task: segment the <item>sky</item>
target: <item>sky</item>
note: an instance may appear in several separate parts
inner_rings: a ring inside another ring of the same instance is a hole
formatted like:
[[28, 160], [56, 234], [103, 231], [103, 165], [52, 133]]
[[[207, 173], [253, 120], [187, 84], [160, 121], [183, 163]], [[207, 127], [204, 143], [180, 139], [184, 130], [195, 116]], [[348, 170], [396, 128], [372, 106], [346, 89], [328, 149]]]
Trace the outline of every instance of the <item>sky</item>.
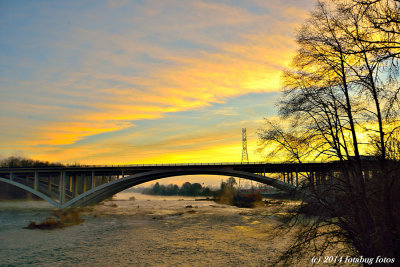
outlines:
[[176, 163], [240, 162], [242, 154], [242, 127], [247, 129], [249, 162], [263, 161], [263, 154], [256, 151], [258, 142], [257, 130], [262, 128], [264, 118], [277, 116], [276, 104], [281, 90], [280, 78], [283, 69], [288, 66], [296, 50], [295, 34], [316, 2], [311, 0], [255, 0], [207, 1], [187, 0], [149, 1], [101, 0], [41, 1], [1, 0], [0, 8], [0, 158], [14, 155], [53, 162], [91, 164], [141, 164]]

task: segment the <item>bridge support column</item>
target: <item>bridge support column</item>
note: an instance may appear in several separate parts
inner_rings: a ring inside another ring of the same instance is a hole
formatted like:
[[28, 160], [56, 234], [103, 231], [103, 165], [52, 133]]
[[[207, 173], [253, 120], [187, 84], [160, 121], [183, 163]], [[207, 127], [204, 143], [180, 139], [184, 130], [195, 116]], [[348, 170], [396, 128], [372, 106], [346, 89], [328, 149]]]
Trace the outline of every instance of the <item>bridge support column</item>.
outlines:
[[92, 171], [91, 180], [91, 189], [95, 188], [95, 183], [96, 185], [95, 180], [95, 173], [96, 172]]
[[327, 178], [327, 183], [330, 183], [331, 181], [334, 177], [334, 172], [333, 171], [329, 171], [327, 174], [326, 180]]
[[317, 186], [321, 185], [320, 184], [321, 177], [320, 176], [320, 172], [316, 172], [315, 175], [315, 181]]
[[364, 178], [365, 180], [369, 180], [369, 171], [370, 170], [366, 169], [362, 172], [364, 173]]
[[124, 178], [124, 170], [122, 170], [122, 178]]
[[34, 178], [34, 190], [37, 191], [38, 191], [39, 176], [38, 171], [35, 171]]
[[285, 180], [285, 173], [282, 173], [283, 177], [283, 182], [287, 182]]
[[87, 191], [87, 182], [86, 175], [84, 174], [81, 175], [81, 179], [83, 182], [83, 193]]
[[66, 183], [66, 175], [65, 171], [61, 171], [63, 172], [60, 172], [60, 181], [59, 185], [60, 189], [60, 205], [64, 204], [65, 200]]
[[298, 187], [298, 172], [296, 170], [296, 187]]
[[321, 182], [322, 184], [326, 184], [327, 178], [327, 173], [325, 172], [321, 172]]
[[74, 174], [73, 178], [74, 184], [74, 191], [73, 193], [74, 197], [78, 196], [79, 192], [78, 193], [79, 187], [79, 176], [75, 174]]
[[309, 177], [310, 181], [310, 185], [314, 188], [315, 184], [314, 177], [314, 172], [310, 172], [309, 176], [310, 174], [310, 179]]
[[48, 191], [51, 192], [52, 191], [52, 187], [51, 189], [52, 185], [52, 176], [53, 175], [49, 174], [48, 181]]
[[59, 202], [61, 206], [62, 195], [61, 197], [62, 193], [62, 173], [61, 171], [58, 175], [58, 186], [59, 198]]
[[72, 192], [73, 190], [73, 179], [72, 175], [67, 176], [69, 177], [69, 185], [68, 188], [69, 186], [69, 191]]
[[13, 181], [13, 176], [14, 176], [13, 172], [10, 172], [10, 176], [9, 176], [11, 181]]

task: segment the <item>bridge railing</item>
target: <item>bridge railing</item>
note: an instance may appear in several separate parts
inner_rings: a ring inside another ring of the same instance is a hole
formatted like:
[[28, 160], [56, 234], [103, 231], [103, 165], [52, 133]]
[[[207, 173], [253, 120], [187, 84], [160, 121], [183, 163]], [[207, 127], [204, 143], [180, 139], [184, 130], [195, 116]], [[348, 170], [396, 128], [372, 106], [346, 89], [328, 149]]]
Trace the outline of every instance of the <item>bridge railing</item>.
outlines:
[[163, 164], [159, 163], [153, 164], [115, 164], [109, 165], [105, 164], [101, 165], [97, 164], [96, 165], [84, 164], [66, 164], [63, 166], [46, 166], [18, 167], [14, 166], [0, 167], [0, 169], [5, 169], [26, 168], [33, 168], [37, 169], [46, 168], [56, 169], [71, 168], [100, 168], [105, 167], [103, 168], [114, 167], [119, 168], [142, 167], [162, 167], [185, 166], [212, 166], [235, 165], [248, 165], [265, 164], [265, 162], [250, 162], [246, 163], [236, 162], [219, 162], [215, 163], [173, 163]]
[[[125, 164], [99, 165], [77, 164], [67, 164], [63, 166], [47, 166], [17, 167], [13, 166], [5, 167], [0, 167], [0, 170], [13, 169], [21, 168], [26, 169], [49, 169], [58, 170], [68, 168], [68, 169], [81, 168], [127, 168], [150, 167], [175, 167], [183, 166], [181, 167], [190, 166], [219, 166], [230, 165], [228, 166], [237, 165], [259, 165], [263, 164], [270, 165], [292, 165], [294, 164], [299, 165], [299, 163], [287, 162], [271, 162], [273, 163], [267, 162], [217, 162], [215, 163], [180, 163], [158, 164], [160, 163], [152, 164]], [[316, 163], [318, 162], [306, 162], [301, 165], [314, 164], [331, 164], [335, 162]]]
[[250, 165], [261, 164], [265, 164], [265, 162], [248, 162], [244, 163], [238, 162], [218, 162], [214, 163], [179, 163], [157, 164], [159, 163], [153, 164], [126, 164], [122, 165], [118, 164], [114, 165], [67, 165], [65, 166], [72, 167], [123, 167], [161, 167], [182, 166], [210, 166], [237, 165]]

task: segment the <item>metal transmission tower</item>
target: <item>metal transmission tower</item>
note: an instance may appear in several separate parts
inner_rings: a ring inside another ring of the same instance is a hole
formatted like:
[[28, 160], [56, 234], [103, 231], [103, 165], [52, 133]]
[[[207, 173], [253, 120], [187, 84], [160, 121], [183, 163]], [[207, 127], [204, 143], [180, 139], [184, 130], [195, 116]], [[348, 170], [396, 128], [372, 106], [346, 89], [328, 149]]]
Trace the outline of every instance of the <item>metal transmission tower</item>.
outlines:
[[[248, 158], [247, 147], [247, 141], [246, 128], [242, 128], [242, 156], [241, 163], [247, 163], [249, 162]], [[241, 184], [241, 178], [239, 178], [239, 183], [238, 188], [240, 192]]]
[[243, 164], [243, 162], [247, 163], [249, 162], [247, 150], [247, 143], [246, 128], [242, 128], [242, 157], [241, 161]]

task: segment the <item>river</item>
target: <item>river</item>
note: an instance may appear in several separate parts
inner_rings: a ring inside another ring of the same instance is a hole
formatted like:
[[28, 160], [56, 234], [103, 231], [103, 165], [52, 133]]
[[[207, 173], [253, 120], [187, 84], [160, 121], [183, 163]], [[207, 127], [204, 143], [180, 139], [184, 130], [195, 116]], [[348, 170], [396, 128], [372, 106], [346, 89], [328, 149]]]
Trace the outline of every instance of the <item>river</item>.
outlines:
[[[113, 201], [108, 201], [82, 212], [81, 216], [85, 221], [78, 225], [53, 230], [23, 229], [32, 221], [39, 222], [52, 215], [53, 207], [42, 201], [0, 201], [0, 266], [6, 266], [268, 266], [277, 256], [287, 243], [289, 237], [274, 238], [271, 229], [279, 224], [280, 211], [276, 205], [253, 209], [246, 209], [217, 204], [211, 201], [197, 201], [190, 197], [171, 197], [142, 195], [137, 193], [121, 192], [115, 196]], [[287, 201], [285, 205], [292, 205]]]

